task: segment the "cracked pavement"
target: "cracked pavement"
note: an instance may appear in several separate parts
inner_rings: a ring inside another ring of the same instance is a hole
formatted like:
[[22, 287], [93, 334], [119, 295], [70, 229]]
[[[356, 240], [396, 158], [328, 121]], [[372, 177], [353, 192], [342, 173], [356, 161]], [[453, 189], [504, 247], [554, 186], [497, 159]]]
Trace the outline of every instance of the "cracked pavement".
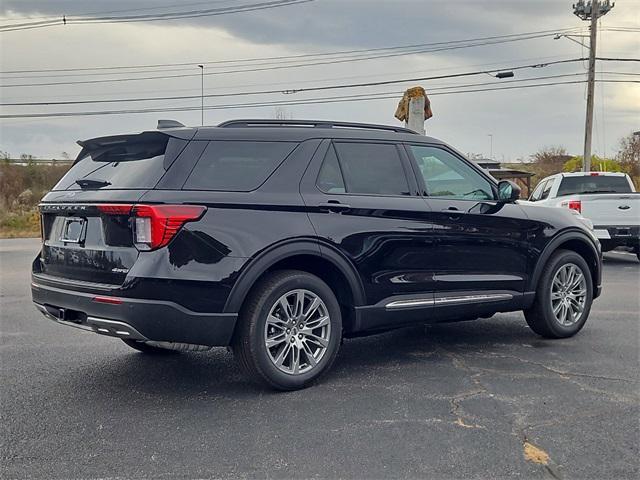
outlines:
[[29, 266], [38, 246], [38, 240], [0, 240], [1, 293], [0, 356], [0, 477], [5, 478], [263, 478], [551, 478], [636, 479], [640, 474], [640, 367], [640, 265], [634, 256], [618, 253], [605, 254], [604, 293], [595, 303], [585, 329], [573, 339], [551, 341], [532, 334], [520, 313], [500, 314], [488, 320], [408, 328], [375, 336], [345, 341], [332, 371], [317, 385], [301, 392], [277, 393], [257, 388], [243, 379], [226, 349], [150, 358], [137, 353], [116, 340], [56, 325], [39, 315], [30, 303]]

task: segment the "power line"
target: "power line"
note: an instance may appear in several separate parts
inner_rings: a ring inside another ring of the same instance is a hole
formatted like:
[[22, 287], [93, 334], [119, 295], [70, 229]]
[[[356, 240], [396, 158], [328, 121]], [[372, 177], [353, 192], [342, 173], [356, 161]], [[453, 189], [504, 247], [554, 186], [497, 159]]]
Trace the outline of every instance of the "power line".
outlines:
[[[492, 42], [477, 43], [472, 45], [460, 45], [431, 49], [417, 50], [409, 52], [405, 52], [367, 56], [354, 58], [337, 59], [293, 65], [279, 65], [257, 68], [208, 72], [204, 75], [220, 75], [234, 73], [242, 73], [284, 69], [323, 65], [329, 65], [382, 58], [386, 58], [423, 53], [431, 53], [439, 51], [463, 48], [515, 41], [533, 38], [533, 36], [527, 38], [504, 40]], [[175, 78], [180, 78], [200, 76], [200, 74], [185, 73], [185, 74], [140, 77], [130, 78], [123, 78], [73, 81], [35, 83], [7, 84], [0, 85], [0, 88], [29, 87], [90, 84], [115, 83], [148, 80], [163, 80]]]
[[[482, 70], [432, 76], [418, 77], [376, 81], [370, 82], [348, 83], [320, 86], [304, 87], [285, 91], [292, 94], [297, 93], [328, 90], [377, 86], [413, 82], [455, 78], [489, 74], [496, 72], [505, 70], [514, 71], [532, 68], [541, 68], [552, 65], [579, 62], [584, 58], [576, 58], [570, 59], [559, 60], [543, 63], [505, 67], [487, 70]], [[210, 98], [232, 96], [262, 95], [279, 93], [283, 93], [283, 90], [274, 90], [248, 91], [222, 94], [213, 94], [207, 96]]]
[[[74, 16], [89, 16], [102, 15], [116, 13], [122, 13], [136, 11], [138, 11], [168, 9], [180, 7], [199, 5], [215, 3], [223, 3], [234, 0], [209, 0], [207, 1], [203, 1], [186, 3], [169, 5], [152, 7], [143, 7], [108, 11], [92, 12], [79, 13]], [[40, 20], [42, 19], [54, 21], [58, 20], [62, 17], [50, 15], [46, 16], [38, 16], [24, 15], [18, 16], [12, 15], [13, 18], [32, 20]]]
[[[397, 53], [363, 56], [355, 57], [351, 56], [345, 57], [337, 57], [317, 62], [310, 62], [294, 64], [278, 64], [264, 67], [254, 68], [247, 68], [219, 71], [209, 71], [204, 74], [207, 76], [213, 76], [240, 73], [252, 73], [264, 71], [337, 64], [410, 55], [426, 53], [432, 53], [447, 50], [451, 50], [524, 40], [535, 38], [540, 38], [541, 36], [531, 37], [453, 46], [433, 49], [428, 49], [405, 51]], [[192, 74], [165, 75], [159, 75], [140, 77], [115, 78], [92, 80], [77, 80], [33, 83], [13, 84], [8, 84], [0, 85], [0, 88], [46, 86], [70, 85], [85, 84], [108, 83], [117, 83], [133, 81], [152, 80], [163, 80], [173, 78], [179, 78], [201, 76], [198, 74]], [[92, 75], [107, 75], [104, 73], [88, 73], [83, 76]], [[12, 80], [20, 77], [10, 77], [2, 80]], [[122, 74], [141, 73], [146, 72], [130, 72]], [[38, 78], [36, 77], [25, 77], [28, 78]], [[179, 71], [184, 71], [184, 69], [179, 69]], [[155, 70], [153, 73], [160, 72]]]
[[[323, 97], [293, 101], [280, 101], [245, 103], [204, 106], [205, 110], [233, 109], [242, 108], [257, 108], [279, 106], [285, 106], [352, 102], [388, 99], [397, 99], [399, 93], [381, 92], [377, 94], [364, 94], [329, 97]], [[41, 113], [15, 114], [6, 114], [0, 115], [1, 119], [22, 118], [40, 118], [111, 115], [124, 114], [157, 113], [200, 110], [201, 106], [185, 106], [177, 107], [97, 111]], [[460, 90], [440, 92], [433, 93], [432, 96], [507, 90], [539, 87], [585, 83], [584, 79], [575, 81], [541, 83], [539, 84]], [[597, 82], [610, 83], [640, 83], [640, 81], [628, 80], [605, 80]]]
[[412, 44], [398, 45], [386, 47], [367, 48], [303, 54], [281, 56], [261, 57], [208, 61], [196, 60], [189, 62], [173, 63], [126, 65], [85, 67], [81, 68], [67, 68], [16, 70], [5, 70], [2, 74], [61, 72], [82, 72], [98, 70], [111, 70], [189, 66], [193, 66], [197, 64], [203, 64], [209, 66], [219, 64], [251, 63], [260, 61], [295, 60], [308, 58], [341, 55], [390, 51], [401, 49], [414, 49], [432, 46], [441, 46], [510, 38], [535, 35], [564, 33], [578, 30], [578, 27], [537, 31], [512, 34], [488, 36], [457, 40]]
[[[302, 60], [288, 60], [271, 62], [251, 63], [234, 65], [232, 70], [219, 71], [214, 70], [221, 67], [211, 67], [206, 63], [202, 64], [209, 68], [215, 68], [205, 75], [217, 75], [274, 70], [294, 68], [369, 60], [443, 51], [513, 42], [541, 38], [551, 36], [551, 34], [540, 34], [523, 37], [452, 45], [433, 48], [425, 48], [428, 44], [419, 47], [409, 47], [398, 52], [399, 47], [388, 47], [384, 53], [368, 55], [339, 54], [331, 55], [322, 53], [323, 61], [316, 61], [297, 63]], [[119, 72], [88, 72], [80, 74], [58, 74], [3, 77], [0, 80], [6, 80], [44, 78], [51, 78], [80, 76], [131, 75], [167, 72], [184, 71], [184, 68], [163, 69], [148, 71], [143, 70]], [[89, 80], [85, 81], [71, 80], [63, 82], [38, 83], [34, 85], [50, 85], [84, 83], [109, 83], [113, 81], [130, 81], [150, 79], [181, 78], [187, 76], [196, 76], [192, 74], [182, 74], [178, 75], [163, 75], [148, 77], [139, 77], [103, 79], [95, 81]], [[384, 49], [372, 49], [371, 53]], [[193, 63], [186, 66], [193, 67]]]
[[[32, 106], [65, 105], [96, 104], [105, 103], [143, 102], [154, 101], [189, 100], [202, 98], [213, 98], [256, 95], [283, 94], [283, 90], [264, 90], [260, 91], [252, 91], [236, 92], [223, 94], [189, 95], [154, 97], [121, 98], [113, 99], [93, 99], [62, 101], [55, 100], [49, 101], [17, 102], [6, 102], [0, 103], [0, 106]], [[429, 91], [446, 88], [457, 88], [473, 86], [497, 84], [505, 84], [547, 79], [564, 78], [568, 77], [585, 75], [584, 71], [579, 73], [563, 74], [511, 80], [502, 80], [495, 82], [486, 82], [473, 84], [453, 85], [448, 85], [444, 87], [430, 87]], [[599, 72], [605, 74], [617, 74], [617, 72]], [[630, 73], [627, 75], [640, 75], [640, 73], [636, 74]]]
[[[360, 79], [386, 78], [388, 74], [379, 72], [369, 74], [363, 72], [357, 75], [347, 75], [327, 77], [320, 77], [312, 79], [300, 80], [291, 79], [286, 81], [270, 82], [257, 82], [239, 84], [235, 82], [231, 85], [227, 84], [216, 86], [215, 91], [232, 88], [248, 88], [252, 87], [261, 88], [275, 86], [290, 87], [293, 83], [297, 85], [308, 84], [321, 84], [325, 82], [333, 82]], [[499, 62], [485, 62], [466, 65], [470, 68], [486, 68], [500, 66], [505, 62], [516, 63], [533, 62], [542, 63], [562, 58], [561, 55], [505, 59]], [[167, 88], [153, 89], [145, 88], [133, 90], [120, 91], [119, 95], [164, 94], [175, 92], [194, 92], [201, 90], [193, 88]], [[460, 68], [460, 65], [446, 67], [432, 68], [421, 68], [417, 70], [401, 71], [394, 72], [398, 75], [413, 75], [440, 72], [449, 72]], [[67, 94], [56, 94], [56, 98], [82, 98], [86, 93]], [[44, 95], [29, 95], [27, 99], [35, 101], [48, 98]], [[104, 91], [94, 93], [102, 98], [108, 98], [112, 94]], [[21, 101], [22, 94], [12, 101]], [[5, 96], [6, 101], [12, 100]]]
[[288, 6], [311, 2], [316, 0], [274, 0], [269, 2], [265, 2], [210, 9], [163, 13], [159, 14], [151, 14], [120, 16], [85, 17], [79, 16], [68, 16], [54, 20], [47, 20], [18, 24], [0, 25], [0, 32], [6, 32], [49, 27], [64, 24], [88, 24], [121, 23], [158, 21], [205, 17], [223, 15], [233, 13], [252, 11]]

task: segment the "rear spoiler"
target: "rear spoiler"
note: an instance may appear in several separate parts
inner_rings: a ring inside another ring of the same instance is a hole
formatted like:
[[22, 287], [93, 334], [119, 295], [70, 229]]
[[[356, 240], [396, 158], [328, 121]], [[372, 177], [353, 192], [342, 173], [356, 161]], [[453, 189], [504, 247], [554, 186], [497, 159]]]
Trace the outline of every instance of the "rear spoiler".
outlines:
[[100, 154], [112, 148], [119, 146], [123, 146], [141, 143], [159, 142], [168, 140], [168, 136], [164, 133], [153, 131], [149, 131], [136, 134], [131, 134], [99, 137], [87, 140], [77, 142], [82, 148], [75, 161], [74, 164], [80, 160], [91, 154]]

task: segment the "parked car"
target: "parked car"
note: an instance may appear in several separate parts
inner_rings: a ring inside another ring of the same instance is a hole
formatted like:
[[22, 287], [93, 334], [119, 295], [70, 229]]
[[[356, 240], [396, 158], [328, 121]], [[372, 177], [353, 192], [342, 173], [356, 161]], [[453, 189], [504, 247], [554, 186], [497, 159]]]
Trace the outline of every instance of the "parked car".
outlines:
[[614, 172], [579, 172], [575, 173], [560, 173], [541, 180], [528, 200], [538, 205], [569, 208], [576, 211], [593, 223], [596, 236], [599, 238], [603, 251], [608, 251], [621, 246], [632, 248], [640, 261], [640, 193], [636, 193], [632, 180], [627, 174]]
[[43, 248], [33, 263], [32, 294], [36, 307], [50, 320], [120, 339], [132, 348], [149, 353], [229, 346], [252, 378], [277, 389], [297, 389], [308, 385], [331, 367], [343, 339], [413, 324], [468, 320], [522, 309], [533, 332], [548, 338], [572, 337], [585, 325], [593, 301], [601, 292], [601, 254], [599, 242], [587, 225], [567, 210], [518, 205], [519, 188], [509, 181], [497, 182], [446, 143], [401, 128], [376, 125], [310, 121], [236, 120], [213, 127], [187, 128], [173, 122], [163, 122], [158, 130], [86, 140], [72, 168], [41, 202]]

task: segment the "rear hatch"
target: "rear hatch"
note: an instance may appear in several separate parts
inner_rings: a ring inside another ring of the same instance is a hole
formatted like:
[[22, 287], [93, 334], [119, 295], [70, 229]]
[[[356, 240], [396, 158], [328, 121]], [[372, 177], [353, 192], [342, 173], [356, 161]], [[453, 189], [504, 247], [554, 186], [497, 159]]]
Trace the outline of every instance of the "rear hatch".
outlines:
[[138, 257], [139, 250], [134, 243], [134, 220], [131, 216], [132, 208], [144, 194], [158, 183], [187, 142], [172, 138], [160, 132], [145, 132], [140, 134], [104, 137], [79, 143], [83, 148], [73, 166], [44, 198], [40, 206], [42, 219], [43, 245], [41, 254], [34, 266], [34, 274], [75, 282], [88, 282], [96, 284], [121, 285]]

